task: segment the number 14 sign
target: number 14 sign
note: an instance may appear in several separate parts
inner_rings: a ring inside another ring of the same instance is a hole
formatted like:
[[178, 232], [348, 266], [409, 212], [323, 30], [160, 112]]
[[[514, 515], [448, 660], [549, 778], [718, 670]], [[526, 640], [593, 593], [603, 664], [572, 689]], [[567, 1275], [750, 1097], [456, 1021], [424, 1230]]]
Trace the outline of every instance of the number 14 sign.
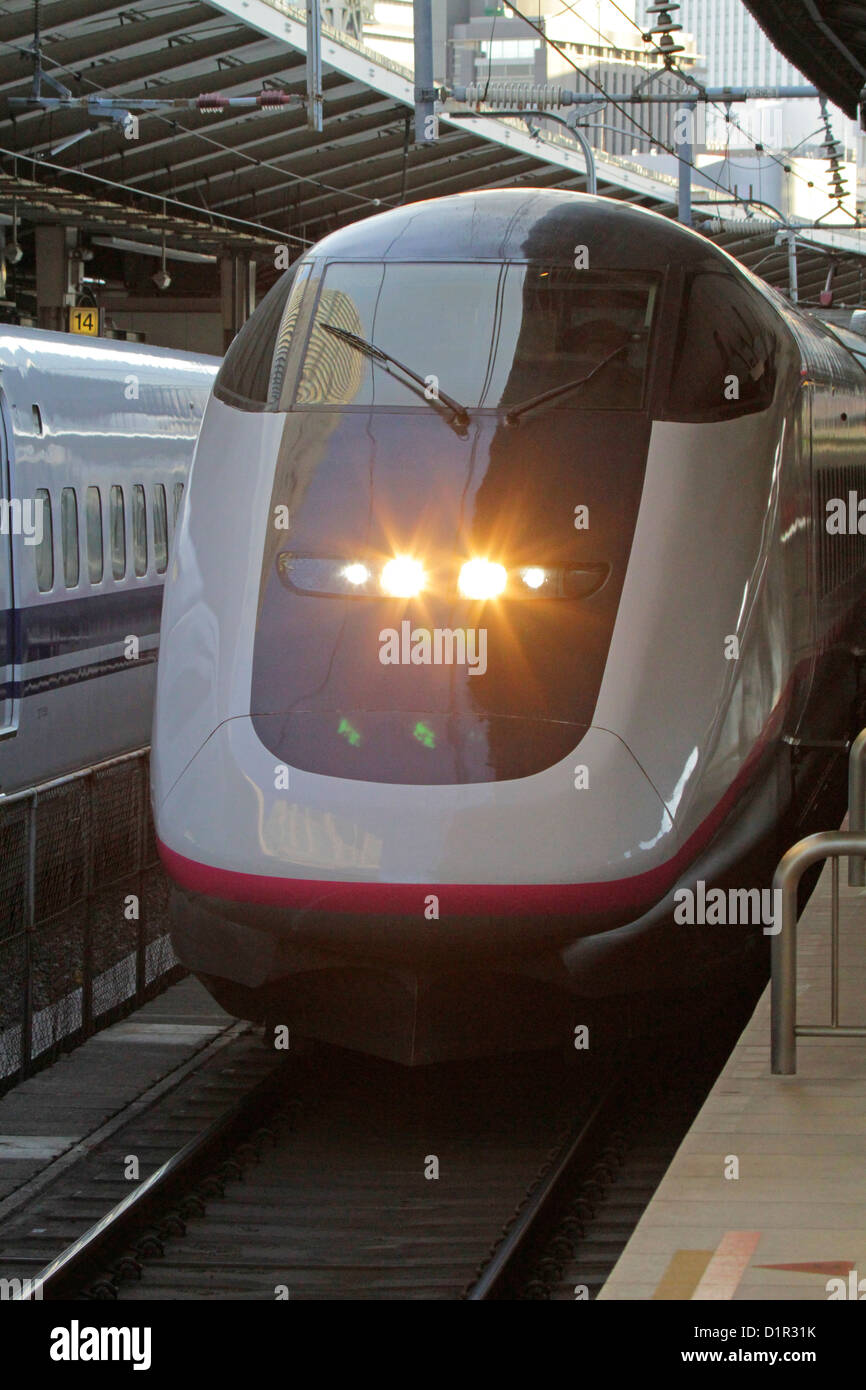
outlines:
[[69, 307], [69, 331], [74, 334], [90, 336], [99, 336], [100, 320], [99, 310], [93, 307]]

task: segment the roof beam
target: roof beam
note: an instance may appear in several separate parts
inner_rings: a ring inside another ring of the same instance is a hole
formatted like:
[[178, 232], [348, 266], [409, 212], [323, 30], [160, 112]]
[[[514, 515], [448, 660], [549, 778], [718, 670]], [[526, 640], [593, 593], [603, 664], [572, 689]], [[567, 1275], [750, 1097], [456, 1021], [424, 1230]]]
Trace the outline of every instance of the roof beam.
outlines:
[[[236, 122], [205, 129], [201, 134], [210, 135], [222, 145], [229, 141], [227, 151], [207, 144], [198, 132], [175, 134], [157, 142], [149, 142], [138, 159], [127, 157], [123, 160], [124, 181], [131, 184], [146, 182], [148, 187], [155, 189], [169, 182], [164, 163], [159, 163], [159, 153], [170, 144], [170, 185], [178, 192], [197, 186], [206, 178], [213, 184], [237, 178], [240, 169], [248, 179], [258, 172], [267, 173], [257, 161], [287, 163], [286, 177], [290, 176], [295, 166], [287, 162], [306, 157], [327, 164], [328, 150], [317, 145], [314, 133], [307, 130], [305, 113], [301, 109], [272, 118], [264, 115], [246, 119], [245, 123]], [[369, 130], [381, 130], [383, 118], [393, 113], [393, 104], [384, 99], [370, 110], [357, 98], [334, 104], [342, 109], [335, 111], [327, 103], [324, 135], [325, 145], [361, 139]], [[100, 171], [115, 170], [110, 176], [117, 177], [121, 160], [117, 158], [99, 162]], [[240, 134], [254, 132], [255, 138], [242, 139]]]
[[[258, 34], [239, 26], [230, 34], [218, 31], [210, 32], [190, 44], [165, 45], [162, 49], [152, 49], [112, 62], [94, 62], [82, 71], [82, 95], [103, 90], [114, 95], [125, 85], [136, 83], [159, 76], [176, 74], [193, 65], [240, 49], [251, 48], [263, 42]], [[7, 88], [6, 94], [27, 95], [28, 84], [23, 82], [20, 59], [15, 58], [14, 67], [0, 59], [0, 91]], [[52, 72], [69, 81], [68, 74], [51, 67]], [[80, 58], [74, 66], [82, 67]]]
[[[106, 54], [113, 55], [127, 49], [148, 49], [151, 59], [159, 50], [154, 47], [159, 40], [202, 25], [213, 26], [214, 14], [208, 5], [201, 3], [189, 7], [190, 22], [179, 25], [177, 11], [159, 13], [154, 19], [135, 24], [94, 29], [83, 35], [65, 39], [60, 43], [52, 42], [45, 37], [44, 23], [42, 43], [46, 71], [51, 75], [57, 75], [68, 85], [76, 81], [69, 72], [58, 72], [55, 62], [74, 70], [80, 70], [92, 65], [99, 67], [99, 62]], [[22, 66], [20, 54], [13, 57], [0, 56], [0, 89], [18, 85], [22, 77]], [[120, 35], [129, 35], [125, 43], [117, 43]], [[111, 71], [115, 70], [115, 64], [111, 64]]]

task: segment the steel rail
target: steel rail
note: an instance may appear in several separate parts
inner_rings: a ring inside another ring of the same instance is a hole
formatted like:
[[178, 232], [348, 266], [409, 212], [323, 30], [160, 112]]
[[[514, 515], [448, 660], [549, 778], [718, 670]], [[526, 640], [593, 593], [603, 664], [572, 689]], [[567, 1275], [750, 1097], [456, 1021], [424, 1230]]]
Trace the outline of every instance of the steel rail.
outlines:
[[527, 1260], [528, 1252], [539, 1247], [556, 1220], [556, 1211], [563, 1188], [581, 1166], [592, 1157], [587, 1152], [595, 1142], [602, 1142], [606, 1133], [600, 1125], [622, 1081], [622, 1073], [618, 1072], [595, 1102], [588, 1116], [582, 1119], [570, 1136], [566, 1138], [551, 1169], [540, 1177], [529, 1197], [476, 1279], [464, 1295], [465, 1301], [496, 1301], [514, 1296], [521, 1269]]
[[238, 1139], [255, 1126], [262, 1116], [256, 1112], [263, 1102], [276, 1101], [285, 1094], [285, 1071], [288, 1063], [282, 1060], [266, 1077], [190, 1140], [152, 1174], [40, 1271], [16, 1297], [17, 1301], [52, 1300], [68, 1298], [79, 1292], [94, 1270], [109, 1263], [116, 1250], [133, 1230], [139, 1230], [152, 1219], [152, 1213], [171, 1199], [178, 1187], [191, 1182], [192, 1174], [219, 1148]]

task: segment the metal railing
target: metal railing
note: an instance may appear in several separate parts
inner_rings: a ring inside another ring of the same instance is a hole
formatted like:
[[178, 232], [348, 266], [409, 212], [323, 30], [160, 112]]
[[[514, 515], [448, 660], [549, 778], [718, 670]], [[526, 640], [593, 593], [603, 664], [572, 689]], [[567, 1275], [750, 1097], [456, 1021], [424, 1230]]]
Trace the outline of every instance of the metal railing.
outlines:
[[168, 885], [158, 860], [149, 807], [148, 749], [140, 749], [26, 790], [0, 797], [0, 1093], [68, 1049], [135, 1008], [182, 974], [168, 940]]
[[[849, 757], [849, 827], [847, 831], [821, 832], [807, 836], [786, 852], [777, 868], [772, 882], [779, 913], [771, 948], [771, 1070], [774, 1075], [791, 1075], [796, 1073], [796, 1040], [798, 1036], [843, 1036], [866, 1037], [866, 1025], [842, 1025], [839, 1021], [839, 858], [848, 857], [848, 886], [864, 887], [864, 865], [866, 854], [866, 730], [862, 730], [851, 747]], [[796, 1018], [798, 888], [803, 874], [814, 864], [827, 858], [831, 859], [831, 919], [830, 1020], [828, 1024], [797, 1025]]]
[[[866, 728], [857, 737], [851, 747], [849, 758], [848, 792], [849, 810], [848, 828], [850, 832], [863, 834], [866, 829]], [[861, 856], [852, 855], [849, 859], [848, 874], [848, 884], [852, 887], [866, 887], [866, 876], [864, 872], [865, 859]]]

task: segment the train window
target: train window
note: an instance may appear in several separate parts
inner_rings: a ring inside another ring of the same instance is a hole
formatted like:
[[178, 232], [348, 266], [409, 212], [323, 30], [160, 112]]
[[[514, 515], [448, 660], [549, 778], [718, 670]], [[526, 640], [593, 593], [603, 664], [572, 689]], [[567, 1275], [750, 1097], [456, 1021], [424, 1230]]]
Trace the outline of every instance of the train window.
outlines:
[[[280, 373], [278, 386], [272, 390], [272, 372], [276, 350], [279, 345], [283, 371], [295, 315], [286, 323], [286, 310], [292, 306], [296, 315], [300, 295], [293, 295], [290, 307], [289, 297], [296, 279], [296, 267], [291, 267], [271, 288], [230, 345], [214, 383], [213, 394], [226, 403], [240, 409], [262, 410], [276, 407], [282, 377]], [[299, 289], [309, 273], [309, 267], [305, 267], [305, 275], [299, 282]]]
[[110, 493], [110, 520], [112, 575], [115, 580], [124, 579], [126, 571], [125, 511], [123, 490], [120, 485], [112, 485]]
[[181, 481], [174, 485], [173, 496], [173, 526], [177, 525], [179, 514], [184, 492], [184, 485]]
[[161, 484], [155, 484], [152, 490], [152, 507], [155, 568], [158, 573], [164, 573], [167, 567], [168, 556], [167, 511], [165, 487]]
[[[319, 406], [424, 408], [425, 382], [470, 408], [519, 407], [544, 392], [563, 388], [548, 404], [555, 410], [637, 410], [642, 408], [657, 285], [655, 277], [641, 272], [588, 271], [555, 264], [365, 262], [328, 265], [307, 344], [295, 405], [305, 409]], [[391, 357], [391, 362], [372, 359], [347, 337], [354, 334]], [[424, 324], [423, 341], [418, 337], [417, 323]], [[398, 362], [415, 374], [414, 381]]]
[[313, 268], [308, 264], [299, 268], [292, 284], [290, 293], [284, 309], [273, 352], [268, 391], [268, 407], [274, 409], [279, 408], [283, 389], [290, 348], [306, 283]]
[[54, 581], [53, 532], [52, 511], [50, 494], [47, 489], [36, 489], [37, 512], [41, 518], [41, 535], [35, 550], [37, 585], [40, 592], [51, 591]]
[[771, 309], [758, 294], [727, 271], [695, 273], [687, 289], [685, 309], [680, 322], [666, 416], [677, 420], [719, 420], [764, 410], [772, 403], [776, 383], [779, 340]]
[[61, 542], [65, 587], [70, 588], [78, 586], [80, 573], [78, 510], [75, 488], [67, 487], [61, 491]]
[[147, 542], [147, 528], [145, 490], [142, 484], [134, 484], [132, 490], [132, 523], [133, 557], [134, 571], [137, 577], [143, 577], [147, 572], [148, 565]]
[[98, 584], [103, 580], [104, 565], [101, 498], [98, 486], [88, 486], [86, 496], [86, 537], [89, 579], [91, 584]]

